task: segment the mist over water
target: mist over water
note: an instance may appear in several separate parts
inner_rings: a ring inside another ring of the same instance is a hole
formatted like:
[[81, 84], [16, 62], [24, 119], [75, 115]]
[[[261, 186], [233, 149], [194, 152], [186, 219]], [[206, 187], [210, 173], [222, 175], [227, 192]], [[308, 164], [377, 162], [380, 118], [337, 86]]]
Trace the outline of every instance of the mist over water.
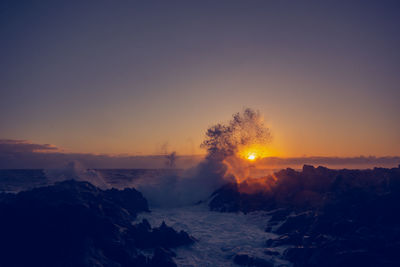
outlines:
[[176, 207], [195, 204], [197, 202], [206, 200], [217, 188], [228, 182], [239, 181], [248, 178], [250, 171], [250, 165], [238, 156], [240, 151], [249, 146], [261, 146], [267, 144], [271, 138], [270, 131], [266, 126], [260, 113], [251, 109], [246, 109], [241, 113], [234, 114], [232, 119], [226, 124], [217, 124], [209, 128], [206, 133], [206, 137], [201, 146], [207, 150], [207, 155], [203, 161], [196, 166], [187, 170], [181, 175], [177, 173], [155, 179], [144, 179], [137, 182], [136, 186], [138, 190], [142, 192], [149, 201], [151, 205], [158, 207]]
[[160, 207], [177, 207], [191, 205], [208, 198], [213, 191], [225, 183], [224, 175], [226, 172], [226, 167], [221, 164], [216, 164], [210, 161], [204, 161], [195, 167], [184, 171], [183, 174], [174, 173], [169, 175], [158, 177], [147, 177], [134, 182], [134, 186], [141, 192], [143, 193], [151, 206]]
[[86, 181], [89, 182], [95, 186], [103, 189], [107, 189], [111, 187], [105, 180], [99, 172], [95, 170], [85, 168], [82, 164], [77, 161], [72, 161], [68, 163], [62, 168], [56, 169], [48, 169], [44, 171], [45, 174], [50, 184], [57, 182], [68, 180]]
[[205, 201], [213, 192], [227, 182], [239, 182], [249, 178], [252, 166], [247, 160], [243, 159], [243, 151], [249, 147], [262, 147], [270, 141], [271, 135], [260, 113], [251, 109], [246, 109], [242, 112], [234, 114], [230, 122], [216, 124], [208, 129], [201, 147], [207, 149], [207, 155], [201, 162], [194, 167], [184, 170], [174, 169], [177, 157], [175, 152], [166, 153], [165, 157], [166, 171], [164, 175], [145, 175], [139, 178], [125, 181], [121, 179], [118, 184], [112, 184], [98, 171], [86, 168], [77, 161], [71, 161], [63, 168], [45, 170], [45, 174], [50, 184], [60, 181], [73, 179], [80, 181], [87, 181], [102, 189], [108, 189], [114, 187], [122, 188], [129, 187], [134, 187], [143, 193], [151, 206], [158, 207], [178, 207], [195, 204], [201, 201]]

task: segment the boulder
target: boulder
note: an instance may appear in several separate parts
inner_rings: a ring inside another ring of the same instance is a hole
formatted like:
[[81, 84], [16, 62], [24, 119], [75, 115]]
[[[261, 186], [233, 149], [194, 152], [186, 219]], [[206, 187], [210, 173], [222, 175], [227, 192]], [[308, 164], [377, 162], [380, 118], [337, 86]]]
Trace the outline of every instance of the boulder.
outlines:
[[245, 266], [264, 267], [272, 267], [275, 265], [270, 261], [268, 260], [255, 257], [250, 257], [249, 255], [245, 254], [236, 254], [234, 258], [234, 263], [236, 263], [238, 265]]
[[[269, 211], [272, 216], [266, 224], [266, 231], [272, 231], [281, 236], [266, 241], [266, 247], [291, 246], [283, 256], [293, 262], [295, 266], [400, 266], [400, 260], [398, 256], [400, 249], [400, 215], [398, 206], [400, 202], [400, 168], [387, 169], [383, 168], [375, 168], [371, 170], [332, 170], [322, 167], [315, 168], [306, 164], [300, 172], [292, 169], [281, 170], [273, 175], [276, 182], [268, 185], [263, 194], [257, 193], [244, 193], [240, 191], [240, 185], [230, 185], [227, 195], [227, 188], [216, 191], [213, 197], [219, 201], [211, 202], [213, 211], [227, 206], [227, 203], [235, 203], [233, 210], [245, 212], [258, 210]], [[249, 256], [239, 255], [237, 261], [247, 264], [251, 261]]]
[[[132, 221], [139, 212], [148, 212], [147, 202], [140, 193], [134, 189], [116, 190], [102, 190], [86, 182], [79, 182], [71, 180], [5, 197], [0, 202], [0, 266], [116, 266], [120, 267], [137, 266], [174, 266], [171, 254], [163, 253], [156, 249], [161, 246], [166, 249], [192, 243], [194, 239], [184, 232], [179, 233], [164, 224], [159, 228], [152, 229], [148, 221], [144, 220], [139, 224], [132, 226]], [[144, 247], [154, 251], [154, 258], [149, 258], [141, 253], [140, 249]], [[150, 245], [145, 240], [151, 240]]]

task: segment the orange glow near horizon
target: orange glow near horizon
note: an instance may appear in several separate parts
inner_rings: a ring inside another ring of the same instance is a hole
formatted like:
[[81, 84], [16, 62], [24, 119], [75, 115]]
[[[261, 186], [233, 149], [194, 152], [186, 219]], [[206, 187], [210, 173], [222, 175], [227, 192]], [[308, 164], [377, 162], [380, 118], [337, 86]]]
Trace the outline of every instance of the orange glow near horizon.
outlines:
[[272, 156], [271, 151], [269, 151], [266, 147], [266, 146], [258, 144], [254, 144], [239, 150], [238, 154], [237, 152], [238, 157], [251, 161], [254, 161], [258, 159], [270, 156]]
[[247, 159], [251, 161], [255, 160], [256, 158], [256, 154], [254, 153], [250, 153], [252, 154], [248, 155]]

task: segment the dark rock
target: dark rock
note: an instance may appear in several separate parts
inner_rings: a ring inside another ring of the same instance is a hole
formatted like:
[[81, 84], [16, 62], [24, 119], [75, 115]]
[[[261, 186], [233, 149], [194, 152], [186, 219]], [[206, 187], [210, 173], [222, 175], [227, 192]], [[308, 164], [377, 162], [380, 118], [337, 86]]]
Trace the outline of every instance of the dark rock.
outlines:
[[303, 236], [303, 235], [297, 232], [294, 232], [286, 235], [282, 235], [275, 239], [268, 239], [266, 242], [266, 246], [269, 247], [275, 247], [287, 245], [301, 245], [304, 237]]
[[307, 230], [314, 221], [315, 220], [313, 212], [305, 212], [300, 214], [288, 217], [286, 221], [277, 229], [276, 233], [281, 234], [290, 233], [288, 232], [297, 231], [303, 233], [307, 231]]
[[252, 211], [263, 210], [272, 210], [275, 206], [273, 199], [270, 199], [267, 195], [262, 192], [259, 192], [254, 194], [242, 193], [240, 192], [237, 184], [232, 183], [224, 186], [212, 194], [211, 199], [209, 203], [209, 207], [211, 211], [228, 212], [236, 212], [241, 211], [247, 213]]
[[287, 217], [292, 211], [289, 209], [279, 209], [275, 211], [274, 210], [271, 214], [270, 212], [271, 217], [270, 222], [279, 222], [285, 220]]
[[303, 166], [302, 170], [303, 174], [308, 175], [313, 175], [315, 173], [315, 169], [314, 166], [310, 165], [303, 165]]
[[[281, 236], [266, 241], [266, 247], [287, 246], [294, 246], [286, 251], [284, 257], [293, 262], [295, 266], [400, 266], [400, 259], [397, 254], [400, 249], [400, 214], [398, 204], [400, 200], [400, 168], [387, 169], [383, 168], [375, 168], [371, 170], [332, 170], [322, 167], [315, 168], [306, 164], [300, 172], [290, 169], [282, 170], [274, 174], [275, 183], [269, 184], [264, 193], [244, 193], [240, 185], [230, 185], [230, 196], [234, 195], [235, 211], [246, 212], [256, 210], [262, 210], [271, 211], [272, 217], [266, 226], [266, 231], [272, 231], [274, 227], [284, 221], [275, 232]], [[227, 205], [223, 195], [217, 191], [213, 197], [219, 201], [214, 203], [213, 209], [218, 210], [219, 205]], [[249, 262], [250, 258], [238, 257], [238, 261]], [[265, 181], [272, 181], [267, 176]]]
[[210, 210], [214, 211], [225, 212], [236, 212], [240, 210], [240, 194], [236, 185], [237, 184], [227, 184], [227, 185], [220, 188], [220, 189], [213, 193], [211, 197], [212, 199], [209, 204]]
[[266, 247], [273, 247], [273, 245], [275, 241], [275, 239], [268, 239], [265, 243]]
[[159, 267], [159, 266], [168, 267], [175, 267], [177, 266], [173, 260], [171, 259], [177, 255], [171, 251], [159, 247], [155, 249], [153, 258], [152, 258], [150, 262], [150, 266]]
[[242, 266], [246, 266], [263, 267], [273, 267], [274, 265], [273, 263], [267, 260], [259, 258], [253, 257], [251, 257], [245, 254], [236, 254], [234, 258], [234, 263], [235, 263]]
[[147, 219], [143, 219], [141, 223], [146, 230], [151, 230], [151, 226]]
[[249, 265], [250, 259], [251, 259], [248, 255], [244, 254], [237, 254], [234, 258], [234, 262], [239, 265], [243, 265], [245, 266]]
[[[63, 182], [50, 186], [35, 189], [4, 198], [0, 203], [0, 266], [118, 266], [122, 267], [135, 266], [154, 266], [152, 262], [157, 262], [159, 266], [171, 266], [172, 258], [167, 254], [155, 253], [155, 259], [150, 260], [140, 252], [140, 248], [145, 246], [145, 240], [152, 240], [152, 244], [158, 244], [147, 248], [154, 249], [161, 243], [166, 247], [172, 247], [186, 244], [190, 237], [185, 233], [178, 233], [171, 228], [165, 225], [162, 230], [152, 229], [148, 221], [144, 220], [138, 225], [131, 224], [137, 213], [148, 211], [147, 202], [139, 192], [134, 189], [121, 190], [101, 190], [86, 182], [79, 182], [71, 180]], [[173, 242], [164, 241], [169, 237]]]
[[304, 265], [310, 258], [312, 254], [312, 248], [288, 248], [284, 253], [287, 259], [295, 263], [295, 266], [307, 266], [305, 265]]
[[134, 214], [138, 211], [149, 211], [148, 206], [147, 200], [142, 196], [142, 194], [133, 188], [126, 188], [123, 190], [119, 190], [115, 189], [105, 190], [104, 193], [104, 198], [114, 203], [120, 207], [128, 211], [129, 213]]
[[312, 267], [323, 266], [331, 267], [338, 266], [371, 266], [396, 266], [394, 265], [390, 265], [380, 264], [376, 257], [368, 252], [363, 250], [359, 250], [347, 251], [345, 250], [337, 251], [326, 248], [290, 248], [285, 251], [285, 254], [288, 259], [293, 262], [295, 267], [304, 267], [308, 266]]
[[264, 250], [264, 254], [272, 256], [277, 256], [281, 254], [277, 251], [269, 248], [268, 248]]
[[145, 249], [154, 247], [171, 248], [180, 246], [185, 245], [189, 245], [195, 242], [195, 239], [183, 231], [177, 232], [173, 228], [169, 227], [163, 221], [159, 228], [154, 228], [150, 231], [146, 231], [147, 224], [142, 222], [142, 223], [135, 225], [132, 233], [132, 237], [136, 242], [138, 247]]

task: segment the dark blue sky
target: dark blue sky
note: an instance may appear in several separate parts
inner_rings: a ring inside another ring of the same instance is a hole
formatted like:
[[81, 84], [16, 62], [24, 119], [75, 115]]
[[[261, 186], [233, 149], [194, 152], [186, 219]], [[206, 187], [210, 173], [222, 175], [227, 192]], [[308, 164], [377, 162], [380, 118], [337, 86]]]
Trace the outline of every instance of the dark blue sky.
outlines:
[[400, 4], [395, 1], [139, 1], [3, 1], [0, 4], [0, 138], [31, 140], [38, 143], [51, 143], [73, 152], [149, 154], [158, 153], [163, 144], [168, 143], [170, 148], [184, 154], [199, 153], [198, 146], [207, 127], [216, 122], [228, 120], [231, 114], [245, 107], [253, 107], [263, 112], [274, 136], [270, 154], [283, 156], [312, 155], [342, 156], [367, 155], [397, 155], [400, 150], [400, 74]]

